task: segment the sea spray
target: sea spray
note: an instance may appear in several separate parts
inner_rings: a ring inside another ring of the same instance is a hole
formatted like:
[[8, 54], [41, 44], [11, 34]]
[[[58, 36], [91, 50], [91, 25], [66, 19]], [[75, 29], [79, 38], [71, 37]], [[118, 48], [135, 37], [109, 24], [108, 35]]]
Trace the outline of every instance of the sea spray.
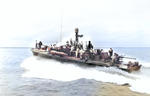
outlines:
[[105, 82], [113, 83], [121, 85], [121, 84], [128, 83], [131, 85], [130, 89], [137, 92], [147, 93], [150, 94], [150, 92], [147, 90], [150, 90], [149, 82], [150, 80], [149, 74], [145, 75], [144, 72], [145, 69], [143, 68], [142, 67], [141, 71], [130, 73], [123, 71], [114, 67], [98, 67], [100, 66], [90, 67], [91, 66], [84, 68], [86, 67], [79, 66], [75, 63], [71, 63], [57, 61], [52, 59], [47, 59], [36, 57], [30, 57], [23, 61], [20, 66], [23, 68], [27, 69], [27, 70], [23, 75], [22, 73], [22, 77], [37, 78], [51, 79], [61, 81], [66, 81], [64, 82], [76, 80], [82, 78], [89, 79], [93, 79], [98, 81]]

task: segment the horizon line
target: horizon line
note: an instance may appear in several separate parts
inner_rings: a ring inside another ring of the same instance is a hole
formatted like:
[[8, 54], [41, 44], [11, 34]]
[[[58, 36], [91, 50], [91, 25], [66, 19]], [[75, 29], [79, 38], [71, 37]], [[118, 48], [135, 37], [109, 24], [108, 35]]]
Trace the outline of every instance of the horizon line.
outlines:
[[[24, 47], [26, 46], [23, 47], [21, 46], [17, 47], [19, 46], [13, 46], [15, 47], [9, 46], [10, 47], [6, 46], [8, 47], [0, 47], [1, 48], [33, 48], [35, 47], [28, 46]], [[104, 46], [99, 47], [97, 46], [94, 48], [118, 48], [116, 47]], [[123, 47], [129, 47], [127, 46], [120, 46]], [[138, 46], [133, 47], [133, 46], [130, 47], [135, 48]], [[143, 47], [145, 46], [141, 46], [139, 47]], [[118, 45], [118, 47], [119, 47], [119, 46]], [[148, 47], [148, 46], [147, 45], [147, 47]]]

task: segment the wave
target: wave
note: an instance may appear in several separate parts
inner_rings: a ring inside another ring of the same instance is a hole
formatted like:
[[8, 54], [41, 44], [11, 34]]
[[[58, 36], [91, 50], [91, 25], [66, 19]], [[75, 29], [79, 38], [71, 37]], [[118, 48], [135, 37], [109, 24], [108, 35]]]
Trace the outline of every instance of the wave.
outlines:
[[150, 63], [146, 63], [142, 62], [141, 65], [146, 68], [150, 68]]
[[51, 79], [65, 82], [70, 81], [76, 80], [81, 78], [92, 79], [96, 80], [97, 81], [113, 83], [121, 85], [120, 84], [128, 83], [131, 85], [130, 89], [137, 92], [147, 93], [150, 94], [149, 90], [150, 90], [149, 82], [150, 80], [150, 74], [148, 73], [149, 69], [146, 70], [143, 66], [141, 69], [141, 70], [136, 72], [130, 73], [123, 71], [114, 67], [105, 67], [93, 66], [89, 66], [85, 64], [81, 64], [66, 62], [60, 62], [55, 60], [51, 60], [33, 56], [26, 59], [20, 64], [20, 67], [26, 69], [27, 71], [21, 75], [23, 76], [21, 77], [35, 78], [33, 77], [38, 78]]

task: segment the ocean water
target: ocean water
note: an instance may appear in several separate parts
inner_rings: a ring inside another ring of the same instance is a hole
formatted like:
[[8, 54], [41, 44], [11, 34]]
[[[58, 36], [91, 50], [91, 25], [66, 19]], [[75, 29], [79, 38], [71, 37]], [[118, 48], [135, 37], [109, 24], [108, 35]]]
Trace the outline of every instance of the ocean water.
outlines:
[[[143, 47], [145, 48], [139, 47], [132, 48], [126, 47], [117, 47], [112, 49], [114, 50], [114, 53], [128, 57], [136, 58], [136, 60], [128, 59], [124, 59], [125, 63], [129, 61], [138, 61], [142, 65], [141, 70], [135, 72], [129, 73], [121, 70], [114, 67], [103, 67], [78, 63], [70, 62], [64, 62], [51, 59], [48, 59], [36, 56], [33, 56], [31, 50], [30, 52], [30, 48], [0, 48], [0, 96], [95, 96], [97, 93], [97, 88], [99, 88], [98, 82], [103, 82], [114, 83], [119, 85], [121, 84], [128, 83], [132, 86], [129, 89], [136, 92], [145, 93], [150, 94], [150, 59], [150, 48], [148, 47]], [[108, 51], [110, 49], [108, 48], [103, 48], [104, 51]]]

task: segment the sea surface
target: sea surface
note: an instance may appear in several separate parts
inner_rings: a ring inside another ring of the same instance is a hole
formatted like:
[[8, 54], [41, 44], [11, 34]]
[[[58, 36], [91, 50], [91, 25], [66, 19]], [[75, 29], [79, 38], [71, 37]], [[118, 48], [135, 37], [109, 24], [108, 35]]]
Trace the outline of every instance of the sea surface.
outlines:
[[[96, 96], [96, 88], [98, 88], [97, 82], [103, 82], [114, 83], [120, 85], [126, 83], [128, 83], [132, 86], [128, 88], [132, 91], [150, 94], [150, 48], [148, 47], [131, 47], [133, 48], [125, 47], [117, 47], [113, 48], [114, 52], [124, 56], [129, 57], [136, 58], [136, 60], [128, 59], [124, 59], [125, 63], [129, 61], [139, 61], [139, 62], [142, 66], [140, 71], [138, 71], [130, 73], [123, 71], [114, 67], [103, 67], [78, 63], [57, 61], [52, 59], [48, 59], [36, 56], [33, 56], [31, 50], [30, 52], [30, 48], [15, 48], [11, 47], [7, 48], [3, 47], [4, 48], [0, 48], [0, 96]], [[102, 48], [103, 50], [108, 52], [109, 48]]]

